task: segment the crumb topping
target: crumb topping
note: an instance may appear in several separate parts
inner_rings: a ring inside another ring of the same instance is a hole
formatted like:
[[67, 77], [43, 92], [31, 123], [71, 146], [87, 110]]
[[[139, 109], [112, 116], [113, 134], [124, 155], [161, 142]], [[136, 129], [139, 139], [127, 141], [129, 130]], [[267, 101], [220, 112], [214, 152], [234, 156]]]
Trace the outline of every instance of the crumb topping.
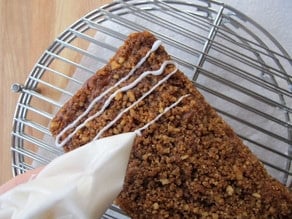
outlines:
[[[126, 113], [110, 128], [102, 136], [110, 136], [116, 134], [135, 130], [152, 120], [166, 108], [184, 95], [189, 95], [152, 125], [143, 131], [141, 136], [137, 136], [133, 146], [122, 192], [116, 199], [116, 203], [132, 218], [281, 218], [292, 218], [292, 194], [280, 183], [270, 177], [263, 166], [232, 130], [215, 111], [183, 73], [178, 71], [143, 100]], [[51, 122], [51, 132], [56, 135], [86, 109], [92, 100], [106, 89], [114, 85], [120, 78], [124, 77], [149, 50], [156, 39], [153, 35], [147, 32], [131, 34], [107, 65], [90, 78], [78, 92], [62, 108]], [[107, 109], [100, 115], [76, 133], [64, 147], [65, 151], [69, 151], [81, 146], [92, 140], [100, 129], [115, 118], [122, 108], [128, 107], [158, 82], [163, 77], [173, 71], [174, 66], [169, 64], [162, 75], [147, 77], [134, 88], [126, 92], [117, 93]], [[161, 45], [135, 73], [130, 79], [120, 85], [120, 87], [135, 80], [142, 72], [159, 69], [162, 63], [170, 58]], [[101, 108], [106, 99], [116, 88], [99, 102], [89, 114], [93, 114]]]

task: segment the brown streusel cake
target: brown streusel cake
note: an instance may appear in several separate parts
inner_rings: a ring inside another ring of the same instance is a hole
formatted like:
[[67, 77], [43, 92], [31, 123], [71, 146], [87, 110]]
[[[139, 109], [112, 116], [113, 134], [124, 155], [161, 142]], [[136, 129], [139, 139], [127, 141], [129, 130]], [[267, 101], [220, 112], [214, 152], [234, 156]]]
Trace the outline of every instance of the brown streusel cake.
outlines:
[[[178, 71], [158, 87], [148, 96], [124, 114], [114, 125], [104, 132], [103, 137], [136, 130], [155, 118], [167, 107], [175, 102], [184, 95], [189, 94], [176, 106], [171, 109], [146, 129], [142, 131], [142, 135], [136, 137], [130, 157], [123, 189], [115, 202], [132, 218], [280, 218], [292, 218], [292, 195], [286, 187], [268, 175], [264, 167], [208, 103], [183, 73]], [[87, 108], [94, 98], [115, 84], [129, 72], [150, 49], [156, 40], [154, 36], [148, 32], [131, 34], [107, 65], [90, 78], [84, 85], [60, 110], [52, 121], [50, 129], [54, 136], [71, 123]], [[81, 128], [64, 146], [65, 151], [69, 151], [81, 146], [92, 140], [101, 129], [112, 120], [124, 109], [137, 100], [160, 80], [175, 69], [174, 64], [168, 64], [162, 75], [146, 77], [131, 90], [117, 93], [104, 112]], [[129, 84], [145, 71], [159, 69], [164, 61], [171, 59], [161, 45], [135, 72], [129, 79], [121, 83], [119, 87]], [[92, 115], [102, 107], [105, 101], [117, 88], [116, 87], [95, 105], [88, 115]], [[61, 140], [73, 130], [66, 132]], [[78, 124], [86, 119], [84, 118]]]

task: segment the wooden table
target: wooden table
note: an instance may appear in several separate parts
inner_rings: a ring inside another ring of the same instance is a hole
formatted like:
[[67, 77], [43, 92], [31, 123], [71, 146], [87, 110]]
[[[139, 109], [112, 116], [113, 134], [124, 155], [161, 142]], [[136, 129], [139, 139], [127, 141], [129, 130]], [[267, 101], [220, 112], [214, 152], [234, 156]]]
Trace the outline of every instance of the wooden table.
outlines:
[[35, 63], [43, 52], [61, 32], [78, 19], [98, 7], [107, 3], [111, 2], [111, 0], [85, 0], [81, 2], [73, 0], [31, 0], [27, 1], [13, 0], [0, 0], [0, 9], [1, 41], [0, 45], [1, 87], [0, 85], [1, 93], [1, 115], [0, 119], [2, 127], [0, 134], [0, 185], [12, 177], [10, 145], [11, 143], [11, 134], [13, 117], [18, 97], [18, 94], [11, 92], [10, 86], [15, 82], [24, 83]]

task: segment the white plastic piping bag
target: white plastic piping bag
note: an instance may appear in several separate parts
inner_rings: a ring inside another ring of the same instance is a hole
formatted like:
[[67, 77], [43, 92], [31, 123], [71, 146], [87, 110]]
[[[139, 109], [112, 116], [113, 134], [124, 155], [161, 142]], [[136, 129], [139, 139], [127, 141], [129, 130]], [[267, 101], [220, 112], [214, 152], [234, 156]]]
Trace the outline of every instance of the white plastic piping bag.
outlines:
[[101, 217], [122, 189], [124, 179], [131, 150], [136, 134], [131, 132], [100, 139], [61, 156], [55, 159], [40, 172], [37, 177], [26, 183], [18, 186], [0, 196], [0, 219], [5, 219], [10, 218], [15, 219], [64, 218], [88, 219]]

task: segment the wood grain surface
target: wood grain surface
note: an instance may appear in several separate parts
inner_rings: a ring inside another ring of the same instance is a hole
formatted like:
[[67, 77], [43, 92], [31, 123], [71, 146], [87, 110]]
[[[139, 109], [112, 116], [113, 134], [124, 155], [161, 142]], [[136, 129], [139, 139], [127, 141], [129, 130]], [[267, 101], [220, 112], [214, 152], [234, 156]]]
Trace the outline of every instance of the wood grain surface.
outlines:
[[0, 85], [1, 93], [1, 113], [0, 120], [2, 125], [0, 135], [0, 185], [12, 177], [11, 158], [10, 145], [11, 147], [11, 134], [14, 111], [19, 95], [10, 91], [12, 83], [24, 83], [37, 60], [46, 48], [51, 44], [54, 39], [70, 25], [81, 17], [100, 6], [111, 2], [111, 0], [85, 0], [81, 1], [69, 0], [30, 0], [26, 1], [16, 0], [0, 0], [0, 53], [1, 81]]

